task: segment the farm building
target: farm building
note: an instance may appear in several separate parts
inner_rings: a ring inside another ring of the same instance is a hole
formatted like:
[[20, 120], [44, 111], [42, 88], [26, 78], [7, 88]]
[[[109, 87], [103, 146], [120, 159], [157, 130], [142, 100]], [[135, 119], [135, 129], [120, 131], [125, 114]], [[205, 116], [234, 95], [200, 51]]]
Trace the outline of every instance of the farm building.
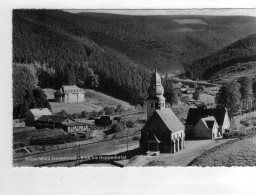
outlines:
[[84, 102], [85, 98], [84, 94], [86, 93], [81, 89], [74, 85], [69, 85], [67, 86], [63, 86], [58, 90], [54, 93], [55, 99], [55, 101], [65, 103], [71, 103], [80, 102]]
[[56, 90], [48, 88], [44, 89], [43, 90], [44, 94], [45, 92], [46, 98], [49, 102], [53, 102], [55, 98], [54, 95], [54, 94], [56, 91]]
[[51, 111], [47, 108], [37, 108], [33, 109], [30, 109], [26, 114], [25, 118], [25, 122], [26, 126], [34, 126], [34, 122], [39, 118], [45, 115], [47, 116], [52, 115]]
[[221, 134], [222, 134], [226, 131], [225, 130], [229, 129], [230, 125], [230, 120], [228, 114], [227, 109], [223, 107], [209, 108], [205, 107], [207, 106], [203, 106], [201, 107], [195, 108], [191, 108], [189, 109], [187, 118], [186, 123], [186, 133], [188, 136], [192, 136], [193, 134], [193, 130], [196, 125], [199, 121], [201, 119], [209, 116], [213, 116], [215, 119], [220, 129]]
[[64, 131], [67, 131], [65, 132], [69, 133], [84, 134], [85, 134], [85, 133], [90, 131], [89, 124], [84, 123], [80, 122], [73, 122], [75, 123], [71, 122], [73, 123], [63, 123], [62, 127]]
[[222, 134], [221, 129], [218, 125], [217, 122], [213, 116], [211, 116], [209, 117], [201, 118], [195, 126], [194, 129], [194, 138], [207, 139], [213, 139], [222, 138]]
[[178, 82], [179, 83], [172, 83], [173, 88], [179, 91], [180, 91], [181, 87], [182, 87], [182, 83]]
[[141, 131], [140, 148], [142, 152], [153, 152], [170, 153], [174, 153], [184, 148], [184, 137], [185, 139], [184, 129], [185, 129], [183, 125], [176, 116], [170, 108], [165, 108], [165, 99], [163, 95], [164, 91], [163, 87], [161, 83], [161, 78], [156, 69], [152, 76], [150, 85], [148, 91], [149, 96], [147, 99], [147, 122]]
[[45, 116], [47, 115], [43, 116], [39, 118], [35, 121], [35, 127], [40, 129], [41, 128], [48, 128], [52, 129], [56, 128], [60, 128], [62, 129], [64, 124], [76, 123], [75, 122], [75, 121], [71, 119], [67, 118], [69, 117], [57, 116], [52, 115], [50, 116]]

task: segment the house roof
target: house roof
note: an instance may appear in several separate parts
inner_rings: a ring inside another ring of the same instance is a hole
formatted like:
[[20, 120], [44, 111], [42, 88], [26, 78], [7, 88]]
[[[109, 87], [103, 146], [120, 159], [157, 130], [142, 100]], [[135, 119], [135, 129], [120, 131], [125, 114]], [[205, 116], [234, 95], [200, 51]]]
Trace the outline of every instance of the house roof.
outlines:
[[56, 90], [48, 88], [43, 89], [44, 92], [47, 97], [47, 99], [54, 99], [54, 94], [56, 91]]
[[81, 126], [88, 125], [90, 124], [79, 122], [76, 122], [72, 123], [65, 123], [62, 125], [69, 126]]
[[45, 115], [37, 119], [37, 121], [48, 122], [61, 122], [61, 123], [65, 121], [65, 120], [69, 118], [67, 117], [53, 115], [47, 116]]
[[51, 115], [52, 115], [51, 111], [47, 108], [41, 108], [43, 109], [37, 108], [33, 109], [30, 109], [30, 112], [35, 116]]
[[64, 85], [59, 89], [61, 90], [59, 90], [61, 94], [78, 93], [85, 93], [84, 90], [83, 90], [75, 85]]
[[172, 83], [173, 88], [181, 88], [181, 83]]
[[208, 116], [210, 117], [206, 117], [201, 119], [202, 121], [208, 129], [212, 129], [214, 125], [215, 121], [217, 123], [214, 117], [212, 116]]
[[[179, 130], [184, 130], [184, 126], [183, 125], [177, 117], [170, 108], [163, 108], [165, 109], [157, 110], [153, 113], [156, 114], [157, 114], [164, 123], [168, 129], [172, 132], [181, 131]], [[154, 116], [155, 115], [151, 116], [154, 117]]]
[[226, 112], [227, 112], [225, 108], [190, 108], [188, 114], [186, 122], [186, 125], [191, 125], [195, 126], [201, 118], [204, 118], [209, 116], [213, 116], [217, 122], [219, 126], [222, 126], [223, 124]]

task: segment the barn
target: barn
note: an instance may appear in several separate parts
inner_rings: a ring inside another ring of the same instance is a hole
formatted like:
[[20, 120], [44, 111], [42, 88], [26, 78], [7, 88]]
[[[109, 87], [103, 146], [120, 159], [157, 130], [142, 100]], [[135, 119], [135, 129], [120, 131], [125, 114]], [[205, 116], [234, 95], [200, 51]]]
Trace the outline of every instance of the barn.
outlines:
[[33, 108], [35, 109], [30, 109], [26, 114], [25, 118], [25, 122], [26, 126], [34, 126], [35, 121], [42, 116], [46, 115], [47, 116], [52, 115], [51, 111], [47, 108]]

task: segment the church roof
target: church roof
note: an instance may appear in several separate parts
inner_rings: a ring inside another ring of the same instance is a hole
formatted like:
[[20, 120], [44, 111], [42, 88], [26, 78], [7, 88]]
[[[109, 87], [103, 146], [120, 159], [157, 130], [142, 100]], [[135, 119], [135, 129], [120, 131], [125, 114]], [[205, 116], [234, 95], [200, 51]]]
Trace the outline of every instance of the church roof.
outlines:
[[175, 132], [177, 131], [184, 130], [184, 126], [173, 112], [170, 108], [163, 108], [165, 109], [157, 110], [154, 112], [159, 116], [166, 126], [171, 132]]

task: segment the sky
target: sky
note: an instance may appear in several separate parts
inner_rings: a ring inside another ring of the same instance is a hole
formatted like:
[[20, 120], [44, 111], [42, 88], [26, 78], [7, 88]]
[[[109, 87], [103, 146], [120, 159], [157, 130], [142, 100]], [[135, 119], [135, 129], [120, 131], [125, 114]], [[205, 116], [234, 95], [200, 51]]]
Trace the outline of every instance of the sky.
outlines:
[[73, 13], [86, 12], [107, 13], [115, 14], [130, 15], [241, 15], [252, 16], [256, 17], [256, 8], [246, 9], [232, 9], [227, 8], [223, 9], [82, 9], [64, 10]]

